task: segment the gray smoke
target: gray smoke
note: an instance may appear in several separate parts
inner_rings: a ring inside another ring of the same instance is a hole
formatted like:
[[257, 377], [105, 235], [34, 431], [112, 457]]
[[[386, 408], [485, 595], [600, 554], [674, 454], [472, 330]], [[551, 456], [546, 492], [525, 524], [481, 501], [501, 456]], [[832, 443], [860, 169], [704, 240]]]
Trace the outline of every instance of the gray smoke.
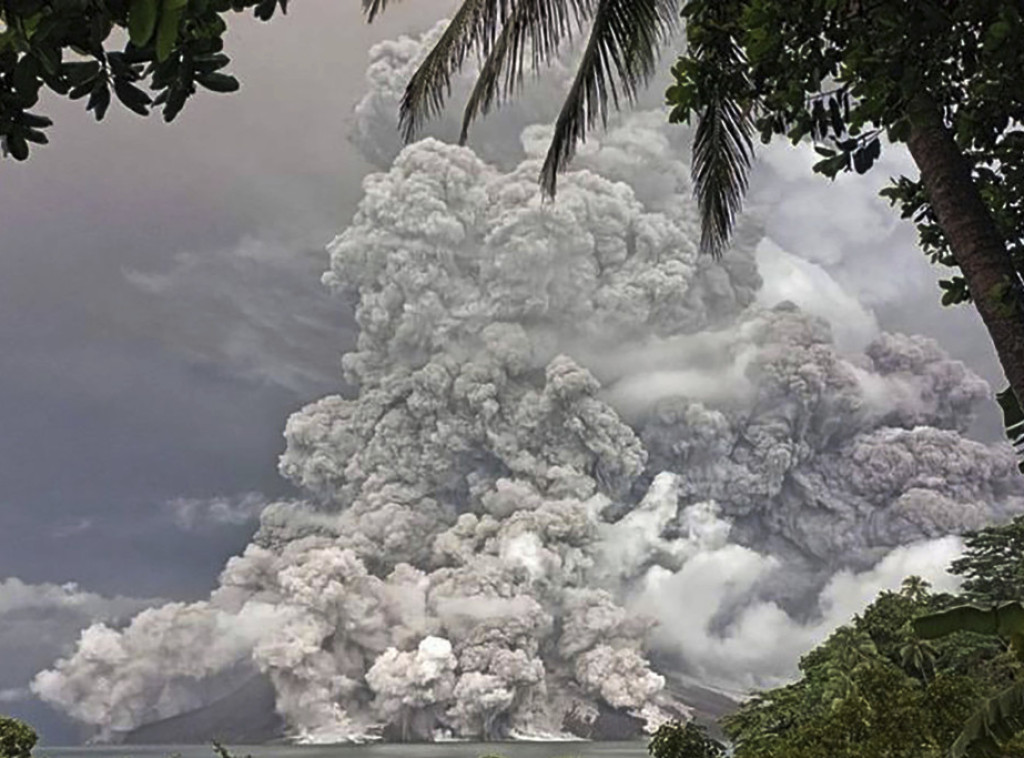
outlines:
[[[1008, 446], [985, 446], [963, 437], [976, 405], [989, 395], [986, 384], [927, 339], [883, 333], [864, 338], [870, 317], [838, 348], [831, 327], [857, 310], [847, 298], [833, 307], [812, 288], [762, 281], [763, 232], [756, 216], [743, 219], [734, 247], [720, 263], [701, 255], [681, 136], [656, 112], [625, 116], [583, 150], [552, 203], [540, 197], [535, 184], [546, 127], [525, 129], [522, 162], [499, 168], [472, 151], [429, 139], [402, 150], [388, 170], [369, 177], [353, 224], [331, 243], [326, 283], [357, 301], [358, 344], [343, 360], [344, 379], [358, 394], [325, 396], [288, 419], [280, 472], [308, 493], [308, 501], [269, 505], [252, 544], [229, 562], [210, 601], [145, 611], [124, 628], [91, 627], [74, 653], [35, 678], [35, 692], [110, 738], [143, 723], [204, 705], [256, 673], [269, 677], [292, 737], [306, 741], [361, 739], [388, 731], [405, 738], [563, 736], [569, 714], [629, 713], [652, 728], [687, 709], [667, 694], [665, 675], [689, 675], [730, 690], [775, 683], [792, 671], [797, 656], [876, 592], [915, 572], [951, 587], [942, 570], [960, 546], [954, 534], [1023, 509], [1024, 488]], [[384, 165], [395, 150], [390, 138], [376, 139], [424, 42], [408, 39], [375, 48], [370, 92], [357, 111], [357, 141]], [[764, 293], [806, 294], [810, 313]], [[803, 267], [803, 281], [828, 275]]]

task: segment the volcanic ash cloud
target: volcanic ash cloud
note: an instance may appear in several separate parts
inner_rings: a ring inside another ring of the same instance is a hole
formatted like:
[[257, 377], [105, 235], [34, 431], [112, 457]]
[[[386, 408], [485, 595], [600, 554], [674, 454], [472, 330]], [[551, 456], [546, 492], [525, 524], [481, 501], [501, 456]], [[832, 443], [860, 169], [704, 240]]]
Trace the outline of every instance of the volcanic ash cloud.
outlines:
[[107, 736], [211, 702], [250, 676], [269, 677], [291, 737], [310, 742], [380, 736], [408, 739], [549, 736], [598, 729], [608, 715], [650, 727], [687, 709], [670, 695], [667, 679], [684, 673], [733, 690], [773, 683], [791, 672], [797, 656], [868, 595], [916, 571], [941, 580], [944, 561], [959, 548], [953, 534], [1021, 510], [1024, 491], [1009, 447], [981, 445], [962, 436], [987, 385], [927, 339], [881, 333], [860, 353], [838, 351], [828, 321], [787, 303], [765, 308], [754, 254], [762, 238], [755, 219], [742, 222], [735, 247], [719, 263], [696, 253], [699, 235], [682, 153], [660, 114], [636, 114], [590, 145], [561, 183], [557, 203], [539, 197], [533, 147], [543, 130], [527, 129], [524, 162], [504, 171], [466, 149], [429, 139], [404, 149], [387, 171], [366, 178], [364, 199], [350, 227], [331, 243], [326, 283], [357, 298], [358, 344], [342, 363], [355, 397], [326, 396], [288, 419], [280, 471], [309, 494], [309, 501], [269, 505], [251, 546], [228, 563], [210, 600], [146, 611], [125, 628], [89, 628], [75, 652], [35, 678], [36, 693]]

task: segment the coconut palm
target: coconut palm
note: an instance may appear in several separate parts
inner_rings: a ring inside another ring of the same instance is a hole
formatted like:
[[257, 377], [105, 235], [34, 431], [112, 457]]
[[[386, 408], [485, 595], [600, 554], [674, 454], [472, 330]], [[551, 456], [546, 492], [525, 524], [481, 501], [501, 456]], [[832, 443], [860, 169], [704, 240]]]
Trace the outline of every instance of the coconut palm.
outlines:
[[[474, 53], [482, 62], [479, 75], [464, 111], [461, 143], [466, 143], [471, 123], [517, 93], [528, 67], [534, 71], [551, 63], [560, 50], [577, 35], [588, 35], [574, 79], [555, 124], [554, 134], [541, 174], [541, 184], [548, 195], [555, 195], [557, 176], [572, 159], [577, 146], [597, 123], [606, 123], [609, 109], [635, 102], [638, 92], [653, 74], [660, 46], [666, 41], [679, 13], [679, 0], [464, 0], [445, 30], [409, 82], [400, 107], [400, 128], [406, 141], [414, 139], [427, 120], [441, 112], [451, 91], [451, 79]], [[365, 13], [370, 21], [387, 8], [390, 0], [362, 0]]]
[[906, 671], [920, 676], [926, 684], [935, 678], [935, 661], [937, 654], [935, 647], [930, 643], [910, 634], [907, 640], [900, 648], [901, 665]]
[[919, 604], [928, 599], [931, 583], [921, 577], [916, 575], [912, 575], [904, 579], [901, 584], [900, 594], [912, 601]]

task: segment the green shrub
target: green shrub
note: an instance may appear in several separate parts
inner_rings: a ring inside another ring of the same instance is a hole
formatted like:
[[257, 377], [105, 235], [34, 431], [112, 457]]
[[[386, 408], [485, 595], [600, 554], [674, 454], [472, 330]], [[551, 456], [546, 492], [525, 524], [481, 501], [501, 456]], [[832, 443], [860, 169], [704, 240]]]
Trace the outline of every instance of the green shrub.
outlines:
[[662, 725], [653, 735], [647, 750], [653, 758], [722, 758], [726, 752], [723, 744], [708, 736], [705, 728], [690, 720], [685, 724], [676, 721]]
[[38, 739], [36, 732], [28, 725], [14, 718], [0, 716], [0, 758], [28, 758]]

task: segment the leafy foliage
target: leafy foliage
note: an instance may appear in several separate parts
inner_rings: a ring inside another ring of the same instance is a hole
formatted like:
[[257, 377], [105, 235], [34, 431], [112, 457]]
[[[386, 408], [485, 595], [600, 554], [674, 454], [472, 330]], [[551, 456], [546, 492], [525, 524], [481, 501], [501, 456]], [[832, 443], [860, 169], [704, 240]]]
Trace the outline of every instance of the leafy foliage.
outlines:
[[758, 694], [722, 722], [737, 758], [932, 758], [939, 758], [955, 743], [963, 725], [984, 699], [999, 690], [1015, 664], [1006, 658], [1004, 648], [977, 634], [964, 632], [930, 642], [915, 636], [913, 623], [920, 614], [947, 610], [955, 599], [930, 592], [926, 582], [912, 576], [898, 593], [884, 591], [869, 608], [800, 661], [801, 678], [793, 684]]
[[[1024, 219], [1024, 133], [1019, 126], [1024, 114], [1024, 86], [1016, 72], [1024, 68], [1024, 48], [1015, 43], [1024, 31], [1021, 4], [994, 0], [958, 3], [941, 0], [785, 0], [690, 0], [683, 8], [689, 46], [673, 69], [675, 82], [666, 95], [675, 120], [719, 120], [718, 129], [743, 131], [744, 120], [750, 120], [764, 143], [782, 135], [795, 143], [810, 138], [822, 158], [813, 169], [831, 178], [848, 171], [866, 173], [880, 157], [884, 139], [893, 143], [907, 141], [914, 102], [924, 93], [934, 100], [973, 168], [973, 176], [1015, 259], [1020, 260]], [[882, 194], [917, 223], [924, 251], [937, 263], [954, 265], [947, 238], [934, 216], [921, 182], [902, 177]], [[955, 276], [943, 284], [945, 304], [967, 301], [970, 296], [961, 277]], [[743, 167], [743, 145], [734, 145], [732, 162]], [[734, 188], [741, 191], [745, 173], [733, 172]], [[724, 218], [713, 214], [704, 218], [715, 229]], [[704, 159], [695, 154], [695, 169], [699, 176]]]
[[964, 535], [965, 547], [962, 557], [953, 562], [950, 572], [964, 578], [961, 590], [963, 596], [968, 602], [993, 605], [1011, 601], [1024, 601], [1024, 516], [1019, 516], [1007, 524], [989, 527]]
[[1017, 682], [987, 701], [968, 721], [950, 749], [950, 758], [959, 758], [981, 756], [997, 758], [1004, 755], [1004, 746], [1016, 737], [1024, 728], [1024, 682]]
[[677, 83], [668, 90], [667, 98], [674, 107], [670, 114], [671, 123], [689, 122], [692, 112], [700, 113], [694, 140], [693, 163], [696, 194], [701, 215], [705, 222], [702, 230], [701, 249], [719, 257], [728, 243], [732, 227], [748, 185], [747, 178], [752, 162], [754, 125], [744, 100], [751, 86], [744, 67], [745, 55], [735, 39], [736, 23], [727, 4], [711, 3], [699, 6], [686, 5], [691, 55], [680, 59], [672, 71]]
[[[1002, 745], [1017, 736], [1024, 728], [1024, 682], [1017, 681], [1006, 687], [984, 702], [969, 719], [951, 747], [950, 758], [964, 758], [968, 756], [999, 756], [1003, 754]], [[955, 606], [941, 612], [920, 617], [914, 621], [915, 632], [924, 639], [936, 639], [963, 632], [999, 637], [1007, 640], [1017, 662], [1024, 663], [1024, 606], [1019, 602], [1010, 602], [987, 608], [968, 605]]]
[[[555, 194], [558, 173], [564, 169], [592, 126], [607, 119], [609, 106], [619, 108], [624, 100], [633, 103], [641, 85], [653, 75], [658, 51], [677, 18], [678, 0], [463, 0], [446, 30], [410, 81], [400, 107], [400, 124], [405, 140], [412, 140], [426, 121], [440, 112], [450, 94], [451, 77], [462, 68], [471, 52], [482, 60], [480, 73], [464, 112], [462, 138], [465, 143], [472, 121], [517, 93], [528, 65], [535, 70], [549, 64], [564, 44], [576, 34], [587, 33], [587, 45], [555, 126], [555, 132], [540, 178], [547, 193]], [[365, 13], [371, 21], [388, 6], [387, 0], [362, 0]]]
[[[29, 144], [45, 144], [51, 119], [35, 110], [44, 88], [73, 100], [83, 99], [98, 121], [104, 119], [113, 98], [141, 117], [160, 109], [165, 121], [173, 121], [199, 86], [214, 92], [228, 93], [239, 89], [238, 80], [223, 71], [231, 60], [222, 50], [228, 12], [252, 9], [257, 18], [268, 21], [279, 8], [284, 13], [288, 0], [4, 0], [0, 5], [0, 139], [4, 153], [20, 161], [29, 157]], [[127, 38], [123, 45], [111, 45], [123, 36]]]
[[664, 724], [654, 733], [648, 746], [648, 751], [652, 758], [722, 758], [725, 754], [725, 745], [707, 735], [706, 728], [690, 720], [685, 725], [678, 722], [671, 722]]
[[38, 738], [36, 732], [28, 725], [14, 718], [0, 716], [0, 758], [29, 758]]

